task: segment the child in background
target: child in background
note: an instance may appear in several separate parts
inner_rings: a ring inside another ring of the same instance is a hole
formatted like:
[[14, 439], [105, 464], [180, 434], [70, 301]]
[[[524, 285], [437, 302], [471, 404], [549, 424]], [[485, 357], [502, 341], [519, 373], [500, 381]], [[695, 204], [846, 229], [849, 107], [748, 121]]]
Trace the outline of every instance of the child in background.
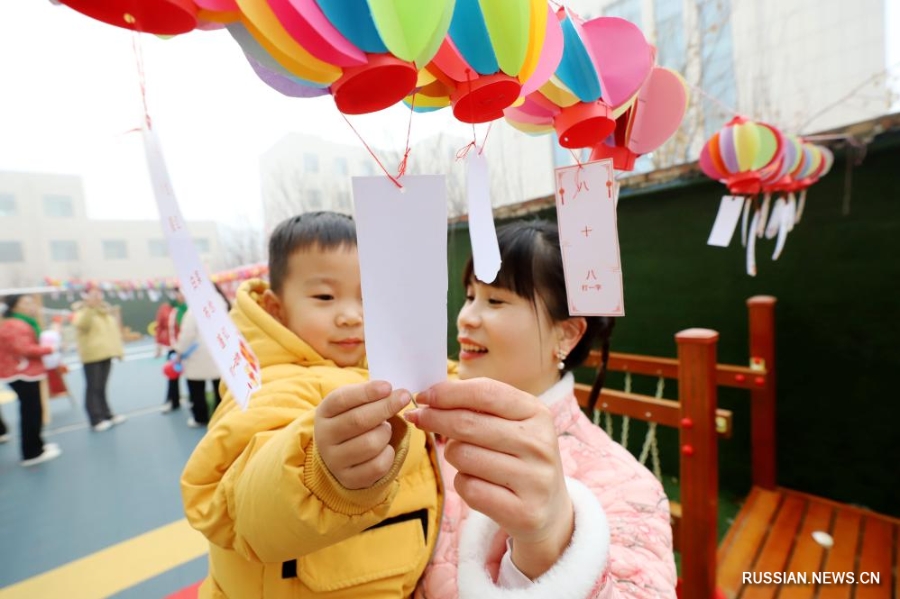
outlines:
[[246, 281], [239, 288], [231, 317], [260, 360], [262, 384], [244, 412], [227, 389], [205, 435], [189, 459], [182, 476], [182, 493], [188, 522], [210, 540], [210, 572], [200, 589], [200, 597], [407, 597], [412, 594], [436, 543], [441, 501], [432, 448], [425, 434], [395, 415], [411, 401], [409, 393], [381, 381], [367, 382], [360, 277], [354, 222], [348, 216], [319, 211], [287, 219], [274, 230], [269, 241], [269, 285], [259, 280]]

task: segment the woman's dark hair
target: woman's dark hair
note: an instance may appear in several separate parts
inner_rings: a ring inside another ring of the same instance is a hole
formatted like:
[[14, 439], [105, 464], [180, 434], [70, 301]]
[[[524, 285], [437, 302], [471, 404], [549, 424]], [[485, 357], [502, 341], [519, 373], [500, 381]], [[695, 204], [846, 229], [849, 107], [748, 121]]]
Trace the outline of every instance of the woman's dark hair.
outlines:
[[11, 294], [6, 296], [3, 300], [3, 302], [6, 306], [4, 314], [8, 315], [12, 313], [15, 309], [20, 301], [24, 296], [24, 294]]
[[226, 306], [226, 311], [230, 311], [232, 306], [228, 298], [224, 292], [218, 284], [219, 283], [213, 283], [214, 288], [218, 293], [224, 302]]
[[[557, 224], [541, 220], [511, 222], [498, 228], [497, 235], [501, 259], [501, 268], [492, 286], [508, 290], [529, 301], [536, 307], [536, 301], [539, 296], [547, 308], [551, 321], [556, 324], [570, 318]], [[609, 338], [615, 321], [609, 317], [585, 316], [587, 327], [583, 336], [564, 360], [564, 371], [570, 371], [586, 360], [596, 340], [601, 339], [603, 355], [602, 363], [598, 370], [598, 377], [605, 377], [609, 351]], [[470, 257], [463, 272], [463, 284], [468, 285], [475, 282], [473, 262]]]
[[330, 250], [343, 247], [350, 248], [357, 245], [355, 224], [351, 216], [329, 211], [318, 211], [295, 216], [285, 220], [276, 226], [269, 239], [269, 278], [271, 290], [280, 294], [287, 272], [289, 256], [297, 251], [316, 247], [322, 250]]

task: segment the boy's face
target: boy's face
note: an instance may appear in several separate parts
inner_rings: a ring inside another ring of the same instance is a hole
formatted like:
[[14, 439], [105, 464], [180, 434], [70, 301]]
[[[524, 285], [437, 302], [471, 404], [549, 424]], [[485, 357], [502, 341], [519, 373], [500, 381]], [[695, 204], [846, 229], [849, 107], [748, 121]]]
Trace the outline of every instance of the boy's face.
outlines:
[[296, 251], [288, 258], [288, 266], [280, 296], [268, 290], [264, 303], [266, 310], [286, 327], [312, 347], [318, 354], [342, 367], [357, 365], [365, 354], [360, 272], [357, 247], [343, 247], [326, 250], [314, 247]]

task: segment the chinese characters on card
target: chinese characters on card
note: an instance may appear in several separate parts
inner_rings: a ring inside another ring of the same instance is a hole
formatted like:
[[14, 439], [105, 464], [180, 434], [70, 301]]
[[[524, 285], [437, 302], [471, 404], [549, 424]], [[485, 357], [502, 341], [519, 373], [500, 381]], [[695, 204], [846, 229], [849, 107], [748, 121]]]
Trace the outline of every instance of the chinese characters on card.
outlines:
[[196, 314], [200, 334], [227, 386], [240, 406], [246, 409], [250, 396], [260, 385], [259, 362], [227, 314], [225, 306], [207, 275], [188, 231], [184, 224], [177, 201], [174, 195], [157, 137], [153, 131], [144, 130], [143, 134], [151, 180], [159, 211], [160, 218], [183, 293], [191, 310]]
[[624, 302], [623, 285], [616, 219], [616, 204], [618, 188], [613, 178], [613, 168], [611, 159], [556, 169], [556, 204], [570, 315], [624, 316]]

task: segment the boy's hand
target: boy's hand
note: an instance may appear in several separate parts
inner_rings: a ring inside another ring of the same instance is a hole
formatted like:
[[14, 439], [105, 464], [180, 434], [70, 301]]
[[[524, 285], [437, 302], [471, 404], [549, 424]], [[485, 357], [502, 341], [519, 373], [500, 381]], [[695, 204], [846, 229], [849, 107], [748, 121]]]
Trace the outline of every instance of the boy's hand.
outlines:
[[342, 387], [328, 394], [316, 410], [314, 422], [314, 439], [321, 457], [332, 474], [346, 489], [362, 489], [370, 487], [385, 475], [391, 468], [395, 455], [394, 449], [389, 443], [392, 436], [392, 426], [386, 420], [396, 414], [411, 401], [411, 395], [405, 390], [392, 391], [391, 385], [385, 381], [372, 381], [365, 383]]

